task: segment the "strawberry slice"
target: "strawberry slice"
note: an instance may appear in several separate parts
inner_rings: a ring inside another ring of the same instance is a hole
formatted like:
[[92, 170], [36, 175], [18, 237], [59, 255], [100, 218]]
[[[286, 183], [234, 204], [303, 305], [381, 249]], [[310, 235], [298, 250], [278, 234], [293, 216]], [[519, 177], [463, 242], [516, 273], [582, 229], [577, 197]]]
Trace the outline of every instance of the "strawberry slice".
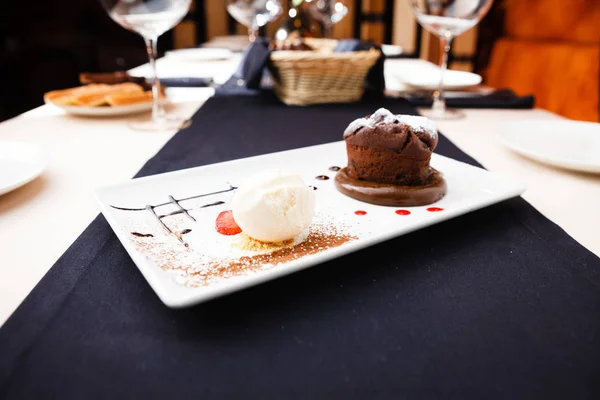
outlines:
[[215, 226], [218, 233], [225, 235], [235, 235], [241, 233], [242, 231], [235, 221], [231, 209], [226, 211], [222, 211], [217, 217]]

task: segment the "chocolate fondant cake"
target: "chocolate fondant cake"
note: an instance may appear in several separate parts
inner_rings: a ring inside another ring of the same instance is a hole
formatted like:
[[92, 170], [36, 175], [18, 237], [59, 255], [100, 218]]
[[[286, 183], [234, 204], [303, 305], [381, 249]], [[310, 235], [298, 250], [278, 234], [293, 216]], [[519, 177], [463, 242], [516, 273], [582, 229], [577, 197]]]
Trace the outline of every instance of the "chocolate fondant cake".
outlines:
[[431, 155], [438, 142], [437, 130], [434, 122], [424, 116], [394, 115], [389, 110], [381, 108], [371, 115], [354, 121], [347, 127], [343, 135], [346, 145], [348, 160], [348, 165], [336, 174], [336, 185], [341, 192], [362, 201], [383, 205], [400, 205], [405, 206], [430, 204], [442, 198], [446, 192], [445, 182], [441, 174], [430, 166]]
[[431, 173], [429, 164], [432, 153], [438, 142], [437, 131], [432, 121], [425, 117], [415, 116], [395, 115], [385, 109], [380, 109], [368, 117], [358, 119], [351, 123], [345, 131], [343, 136], [346, 143], [348, 158], [348, 167], [347, 172], [350, 177], [360, 180], [401, 185], [419, 185], [424, 183]]

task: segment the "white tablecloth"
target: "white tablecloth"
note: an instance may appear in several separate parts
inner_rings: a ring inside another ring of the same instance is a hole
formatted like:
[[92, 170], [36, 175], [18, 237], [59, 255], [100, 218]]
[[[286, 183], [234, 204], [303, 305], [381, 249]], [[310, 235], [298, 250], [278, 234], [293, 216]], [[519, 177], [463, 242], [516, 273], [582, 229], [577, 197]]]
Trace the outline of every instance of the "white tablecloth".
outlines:
[[[95, 187], [129, 179], [171, 138], [175, 131], [151, 133], [130, 130], [125, 122], [135, 117], [96, 119], [69, 116], [50, 106], [43, 106], [0, 124], [0, 141], [15, 140], [42, 145], [50, 157], [49, 166], [42, 176], [21, 188], [0, 197], [0, 325], [5, 321], [60, 256], [100, 211], [92, 195]], [[548, 218], [560, 226], [578, 242], [600, 257], [600, 236], [597, 231], [600, 224], [600, 176], [580, 174], [546, 166], [518, 156], [501, 145], [496, 136], [502, 131], [503, 123], [528, 119], [556, 119], [561, 117], [539, 109], [531, 110], [465, 110], [467, 119], [438, 122], [440, 130], [459, 147], [488, 169], [521, 180], [528, 188], [523, 197]], [[215, 75], [220, 83], [234, 71], [237, 60], [205, 63], [178, 63], [163, 58], [159, 63], [160, 76]], [[205, 88], [169, 89], [168, 95], [175, 104], [175, 112], [187, 116], [193, 114], [213, 93], [213, 89]], [[147, 70], [143, 66], [133, 71], [142, 74]]]

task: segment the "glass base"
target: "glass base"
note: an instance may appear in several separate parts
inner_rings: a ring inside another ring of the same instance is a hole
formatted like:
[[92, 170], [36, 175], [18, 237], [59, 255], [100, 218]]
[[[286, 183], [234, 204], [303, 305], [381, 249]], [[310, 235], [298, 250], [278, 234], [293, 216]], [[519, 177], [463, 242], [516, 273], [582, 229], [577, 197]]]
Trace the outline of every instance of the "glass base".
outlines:
[[139, 131], [154, 131], [181, 130], [186, 128], [191, 125], [191, 119], [187, 119], [179, 117], [173, 116], [169, 116], [164, 118], [158, 119], [153, 119], [151, 118], [147, 120], [130, 122], [128, 125], [131, 129]]
[[466, 117], [465, 113], [460, 110], [456, 109], [449, 108], [441, 109], [436, 109], [430, 108], [432, 109], [420, 110], [420, 114], [433, 120], [455, 120], [462, 119]]

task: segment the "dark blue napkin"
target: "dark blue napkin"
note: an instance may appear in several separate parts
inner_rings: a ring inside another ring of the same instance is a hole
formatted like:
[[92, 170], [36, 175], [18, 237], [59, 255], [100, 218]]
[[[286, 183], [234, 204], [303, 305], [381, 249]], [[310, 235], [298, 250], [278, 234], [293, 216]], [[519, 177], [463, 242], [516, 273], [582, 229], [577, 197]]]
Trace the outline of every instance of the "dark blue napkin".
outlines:
[[266, 68], [271, 51], [269, 47], [270, 40], [263, 37], [257, 37], [254, 42], [250, 43], [243, 51], [242, 59], [237, 69], [230, 79], [224, 83], [221, 87], [216, 89], [217, 94], [253, 94], [261, 88], [261, 83], [268, 72]]
[[[513, 91], [509, 89], [500, 89], [488, 94], [483, 95], [475, 94], [468, 96], [452, 97], [446, 98], [446, 103], [448, 107], [459, 108], [478, 108], [501, 109], [530, 109], [535, 107], [535, 98], [533, 95], [519, 96]], [[431, 96], [406, 96], [405, 98], [416, 107], [429, 107], [433, 104]]]
[[160, 80], [161, 85], [167, 87], [208, 87], [215, 83], [212, 77], [161, 77]]

